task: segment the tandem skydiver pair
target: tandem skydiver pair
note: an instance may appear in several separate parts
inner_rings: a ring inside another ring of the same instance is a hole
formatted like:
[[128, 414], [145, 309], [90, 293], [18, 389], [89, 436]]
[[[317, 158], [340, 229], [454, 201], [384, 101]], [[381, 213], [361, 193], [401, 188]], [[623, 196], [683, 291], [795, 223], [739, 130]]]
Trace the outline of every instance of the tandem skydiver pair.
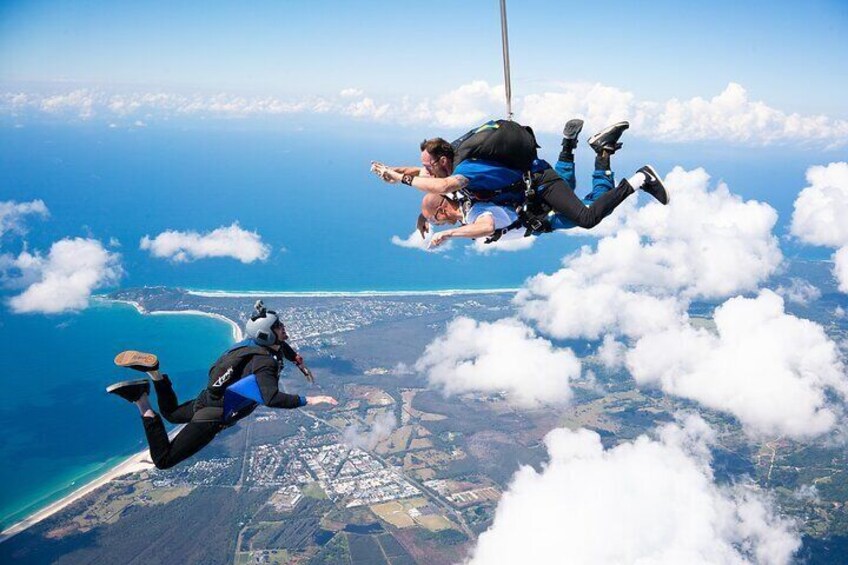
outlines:
[[[283, 323], [277, 313], [268, 309], [258, 300], [245, 326], [245, 340], [236, 344], [222, 354], [209, 370], [208, 384], [196, 398], [179, 404], [168, 375], [159, 372], [159, 361], [156, 355], [135, 351], [123, 351], [115, 357], [115, 365], [147, 373], [156, 391], [161, 416], [154, 412], [149, 401], [150, 382], [147, 378], [116, 383], [108, 387], [107, 391], [135, 404], [140, 412], [153, 463], [158, 469], [167, 469], [192, 456], [212, 441], [217, 434], [250, 414], [261, 404], [269, 407], [289, 409], [324, 403], [336, 406], [337, 402], [332, 396], [303, 396], [288, 394], [279, 390], [278, 378], [285, 359], [295, 364], [310, 383], [314, 377], [302, 358], [287, 342], [288, 337]], [[172, 424], [186, 424], [170, 441], [162, 418]]]
[[563, 134], [562, 150], [555, 167], [538, 158], [536, 138], [531, 129], [507, 120], [491, 121], [450, 143], [440, 137], [421, 142], [421, 167], [390, 167], [378, 162], [372, 163], [371, 170], [386, 182], [406, 184], [425, 192], [417, 225], [423, 237], [430, 223], [439, 225], [461, 223], [462, 227], [435, 233], [430, 246], [436, 246], [453, 237], [485, 238], [487, 244], [506, 236], [525, 236], [578, 227], [592, 229], [638, 188], [646, 192], [663, 204], [668, 204], [668, 194], [656, 170], [651, 165], [645, 165], [629, 178], [615, 185], [609, 157], [621, 148], [620, 137], [629, 126], [628, 122], [618, 122], [589, 137], [588, 143], [596, 154], [591, 192], [582, 199], [575, 195], [574, 151], [584, 121], [575, 118], [567, 122]]

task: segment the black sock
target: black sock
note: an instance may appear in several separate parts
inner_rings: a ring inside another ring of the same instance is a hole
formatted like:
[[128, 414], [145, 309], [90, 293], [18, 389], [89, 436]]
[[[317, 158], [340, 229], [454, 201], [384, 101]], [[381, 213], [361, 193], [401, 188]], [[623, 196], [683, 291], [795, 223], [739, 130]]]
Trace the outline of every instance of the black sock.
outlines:
[[559, 155], [558, 161], [565, 162], [574, 162], [574, 155], [572, 150], [563, 148], [563, 149]]
[[597, 154], [595, 160], [595, 170], [606, 171], [610, 170], [610, 156], [606, 151], [602, 151]]

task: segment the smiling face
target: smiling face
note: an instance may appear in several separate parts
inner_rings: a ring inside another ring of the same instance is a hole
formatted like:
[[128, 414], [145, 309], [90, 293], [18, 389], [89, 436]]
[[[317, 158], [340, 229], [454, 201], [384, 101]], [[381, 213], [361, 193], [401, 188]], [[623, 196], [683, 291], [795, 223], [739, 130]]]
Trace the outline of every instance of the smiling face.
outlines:
[[446, 178], [450, 173], [448, 166], [449, 159], [445, 156], [439, 157], [435, 157], [425, 150], [421, 154], [421, 164], [429, 176], [436, 178]]

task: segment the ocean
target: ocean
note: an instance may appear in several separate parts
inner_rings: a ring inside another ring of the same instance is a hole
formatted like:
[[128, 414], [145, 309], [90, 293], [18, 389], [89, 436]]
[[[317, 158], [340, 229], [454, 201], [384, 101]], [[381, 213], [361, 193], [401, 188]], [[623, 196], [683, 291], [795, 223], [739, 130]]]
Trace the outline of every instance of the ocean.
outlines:
[[135, 407], [105, 392], [105, 387], [115, 381], [139, 378], [141, 374], [114, 366], [112, 359], [117, 352], [130, 348], [148, 349], [159, 354], [163, 369], [173, 378], [178, 395], [187, 399], [196, 394], [205, 385], [208, 366], [232, 341], [231, 327], [223, 321], [196, 315], [142, 316], [130, 305], [101, 302], [79, 314], [55, 316], [3, 316], [0, 326], [0, 339], [3, 344], [5, 376], [5, 401], [0, 404], [0, 418], [4, 439], [0, 446], [0, 485], [0, 523], [4, 528], [60, 498], [111, 467], [120, 460], [144, 448], [143, 430]]
[[[391, 244], [391, 236], [407, 237], [414, 229], [421, 194], [407, 187], [382, 184], [367, 171], [372, 158], [395, 164], [414, 164], [418, 158], [417, 142], [434, 132], [410, 128], [394, 130], [384, 126], [296, 119], [262, 124], [233, 120], [158, 123], [144, 128], [92, 121], [72, 124], [0, 125], [0, 201], [43, 199], [50, 212], [49, 218], [28, 218], [28, 233], [2, 235], [0, 254], [17, 254], [23, 249], [45, 253], [58, 238], [95, 237], [121, 255], [123, 288], [156, 285], [202, 290], [312, 292], [514, 288], [536, 273], [556, 271], [563, 257], [594, 240], [557, 234], [538, 239], [532, 249], [518, 253], [477, 254], [460, 244], [448, 253], [431, 254]], [[57, 316], [15, 315], [3, 303], [0, 327], [6, 371], [6, 394], [0, 410], [3, 427], [0, 514], [4, 527], [45, 505], [142, 446], [142, 432], [134, 409], [102, 392], [108, 383], [131, 375], [112, 366], [112, 356], [123, 348], [151, 348], [161, 355], [181, 394], [194, 394], [202, 386], [209, 363], [231, 342], [230, 328], [220, 321], [193, 316], [142, 316], [129, 306], [99, 304], [81, 313]], [[745, 148], [723, 146], [650, 144], [637, 138], [625, 138], [626, 148], [613, 158], [614, 169], [625, 174], [650, 161], [663, 173], [678, 164], [690, 169], [700, 166], [745, 197], [766, 200], [780, 212], [778, 235], [784, 235], [796, 193], [805, 186], [805, 168], [837, 159], [834, 154], [795, 147]], [[140, 238], [170, 230], [208, 231], [235, 223], [259, 233], [272, 250], [269, 260], [246, 265], [231, 259], [209, 259], [181, 264], [155, 258], [139, 248]], [[588, 148], [578, 147], [578, 194], [587, 189], [592, 160]], [[555, 161], [559, 141], [553, 136], [540, 136], [543, 156]], [[17, 289], [0, 289], [3, 302]], [[437, 132], [449, 137], [462, 131]]]

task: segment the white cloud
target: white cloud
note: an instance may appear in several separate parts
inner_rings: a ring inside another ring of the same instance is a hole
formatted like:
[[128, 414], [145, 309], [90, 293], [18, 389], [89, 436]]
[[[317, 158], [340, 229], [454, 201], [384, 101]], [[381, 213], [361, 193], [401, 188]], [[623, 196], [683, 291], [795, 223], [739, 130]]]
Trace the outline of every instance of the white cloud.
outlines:
[[20, 272], [20, 279], [27, 282], [28, 286], [22, 293], [9, 299], [10, 308], [17, 313], [57, 313], [87, 308], [92, 292], [96, 289], [116, 283], [121, 276], [120, 256], [106, 250], [98, 239], [67, 238], [53, 244], [47, 257], [25, 251], [12, 261], [11, 266]]
[[27, 202], [5, 201], [0, 202], [0, 238], [7, 233], [23, 234], [26, 232], [25, 221], [25, 217], [29, 215], [38, 215], [42, 217], [47, 217], [49, 212], [45, 204], [42, 200], [38, 199]]
[[182, 232], [170, 230], [161, 233], [154, 238], [145, 235], [140, 242], [140, 249], [149, 250], [154, 257], [167, 258], [175, 262], [184, 262], [207, 258], [217, 258], [228, 257], [247, 263], [266, 260], [270, 253], [270, 246], [263, 244], [259, 233], [242, 229], [236, 222], [227, 227], [221, 227], [204, 234], [193, 231]]
[[356, 447], [361, 449], [370, 450], [374, 449], [378, 443], [388, 438], [397, 426], [397, 420], [394, 412], [384, 412], [377, 415], [371, 425], [370, 429], [365, 429], [358, 424], [354, 424], [344, 429], [343, 434], [343, 443], [351, 447]]
[[640, 338], [626, 355], [627, 367], [637, 382], [642, 384], [657, 383], [667, 393], [695, 400], [705, 406], [730, 413], [740, 421], [748, 432], [755, 435], [778, 434], [800, 439], [813, 437], [833, 430], [844, 409], [828, 400], [831, 395], [848, 401], [848, 379], [836, 345], [819, 324], [785, 313], [782, 297], [765, 289], [755, 298], [734, 297], [715, 310], [715, 332], [686, 325], [673, 326]]
[[802, 241], [809, 244], [837, 248], [834, 254], [834, 272], [841, 292], [848, 292], [848, 162], [837, 162], [822, 166], [816, 166], [808, 168], [806, 176], [809, 186], [803, 189], [795, 200], [790, 232]]
[[440, 388], [448, 395], [475, 391], [492, 392], [505, 392], [509, 401], [519, 406], [528, 408], [565, 403], [572, 397], [570, 381], [580, 376], [581, 364], [571, 350], [554, 347], [549, 341], [535, 335], [532, 329], [515, 319], [502, 319], [492, 323], [478, 322], [464, 316], [451, 321], [444, 334], [430, 343], [414, 368], [426, 374], [431, 385]]
[[[730, 82], [722, 92], [709, 98], [695, 97], [688, 100], [671, 99], [664, 101], [637, 100], [634, 94], [613, 86], [596, 83], [562, 83], [549, 90], [514, 97], [517, 118], [541, 132], [558, 133], [565, 117], [577, 116], [586, 119], [588, 132], [624, 118], [632, 123], [631, 135], [664, 141], [722, 140], [745, 145], [810, 142], [836, 147], [845, 145], [848, 140], [848, 120], [785, 113], [762, 102], [750, 100], [743, 86]], [[123, 116], [158, 114], [236, 117], [301, 113], [333, 113], [384, 122], [407, 124], [425, 124], [448, 128], [470, 127], [503, 113], [503, 86], [475, 80], [432, 98], [406, 96], [381, 100], [364, 96], [361, 89], [347, 88], [327, 96], [284, 100], [272, 97], [246, 97], [233, 94], [192, 95], [158, 92], [114, 94], [88, 89], [46, 95], [12, 92], [0, 94], [0, 107], [18, 116], [29, 110], [88, 119], [103, 114]]]
[[[495, 242], [487, 244], [485, 243], [485, 238], [479, 238], [474, 240], [471, 247], [476, 253], [483, 254], [490, 254], [496, 252], [512, 252], [525, 250], [531, 248], [535, 242], [536, 236], [520, 237], [521, 230], [517, 230], [509, 233]], [[515, 233], [520, 235], [517, 237], [509, 237], [510, 233]]]
[[598, 338], [604, 332], [617, 331], [633, 337], [674, 325], [684, 314], [689, 300], [695, 298], [715, 299], [755, 289], [777, 269], [782, 259], [777, 239], [772, 233], [778, 214], [767, 204], [745, 200], [730, 192], [725, 183], [711, 189], [708, 174], [702, 169], [686, 171], [676, 166], [664, 179], [672, 197], [671, 205], [664, 206], [652, 201], [643, 207], [626, 209], [598, 233], [615, 234], [603, 238], [594, 249], [586, 245], [575, 254], [565, 258], [563, 268], [551, 275], [543, 274], [532, 277], [515, 298], [523, 316], [538, 323], [543, 330], [559, 338], [574, 337]]
[[391, 243], [400, 247], [415, 249], [428, 252], [439, 253], [452, 249], [453, 245], [453, 241], [449, 240], [438, 247], [430, 247], [430, 243], [434, 234], [432, 230], [427, 233], [426, 237], [422, 238], [419, 232], [415, 230], [405, 239], [395, 235], [391, 237]]
[[700, 418], [689, 417], [684, 426], [670, 425], [659, 430], [658, 438], [641, 437], [605, 451], [597, 434], [587, 430], [555, 429], [544, 438], [551, 459], [540, 473], [527, 465], [518, 470], [499, 504], [492, 527], [481, 535], [469, 561], [474, 564], [509, 563], [745, 563], [752, 562], [774, 564], [788, 563], [802, 543], [793, 523], [779, 516], [770, 500], [753, 485], [718, 486], [713, 480], [708, 449], [713, 433]]

